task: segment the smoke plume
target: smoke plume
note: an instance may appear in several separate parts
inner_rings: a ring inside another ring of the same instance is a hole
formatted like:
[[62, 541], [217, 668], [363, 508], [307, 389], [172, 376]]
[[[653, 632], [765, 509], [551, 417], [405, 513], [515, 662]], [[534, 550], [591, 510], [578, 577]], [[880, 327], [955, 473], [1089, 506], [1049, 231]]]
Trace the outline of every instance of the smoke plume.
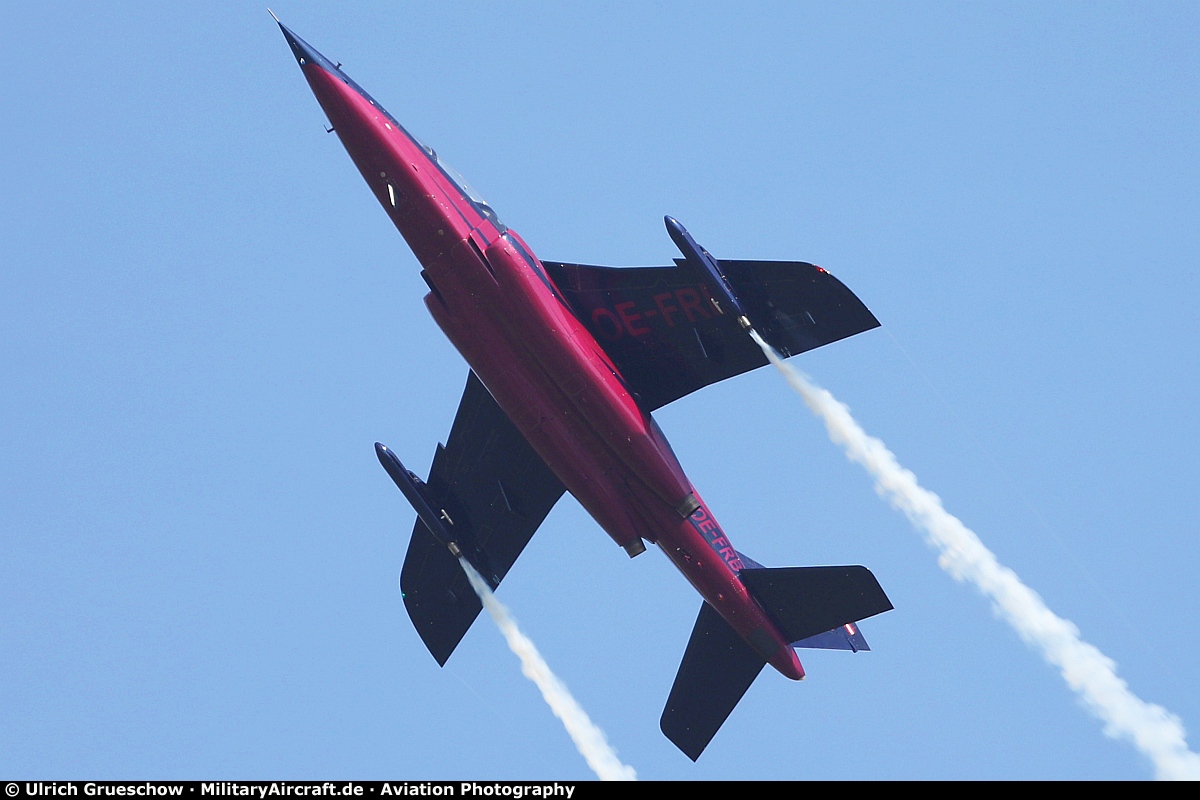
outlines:
[[1160, 706], [1143, 701], [1129, 690], [1127, 683], [1116, 674], [1116, 663], [1082, 638], [1075, 624], [1054, 614], [1035, 591], [1026, 586], [1012, 570], [1002, 565], [976, 534], [943, 508], [939, 497], [919, 485], [914, 474], [901, 466], [881, 440], [867, 435], [850, 414], [849, 408], [788, 364], [753, 330], [751, 335], [814, 414], [824, 420], [830, 439], [842, 448], [849, 459], [863, 466], [875, 481], [876, 492], [905, 515], [937, 552], [939, 566], [956, 580], [969, 582], [991, 601], [996, 614], [1014, 628], [1024, 641], [1059, 671], [1068, 686], [1103, 724], [1106, 735], [1128, 741], [1152, 761], [1157, 779], [1200, 780], [1200, 756], [1189, 749], [1181, 719]]
[[468, 561], [460, 556], [459, 561], [477, 595], [505, 638], [510, 648], [520, 658], [523, 674], [536, 684], [555, 716], [559, 718], [582, 756], [601, 780], [637, 780], [634, 768], [622, 763], [606, 739], [605, 733], [595, 725], [569, 692], [565, 685], [554, 675], [530, 639], [522, 633], [506, 607], [496, 599], [488, 585]]

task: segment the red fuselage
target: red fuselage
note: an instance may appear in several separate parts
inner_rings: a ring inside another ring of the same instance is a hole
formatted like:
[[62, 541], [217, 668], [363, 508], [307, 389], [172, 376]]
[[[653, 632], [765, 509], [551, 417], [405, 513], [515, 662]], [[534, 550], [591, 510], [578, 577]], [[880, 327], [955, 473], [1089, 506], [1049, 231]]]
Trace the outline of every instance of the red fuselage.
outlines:
[[616, 542], [635, 555], [645, 539], [658, 545], [710, 605], [769, 663], [791, 679], [805, 676], [795, 652], [739, 579], [742, 561], [691, 484], [651, 415], [641, 407], [601, 346], [575, 316], [531, 249], [440, 163], [433, 151], [420, 144], [371, 98], [313, 50], [292, 43], [307, 80], [359, 171], [424, 268], [423, 276], [432, 290], [424, 299], [430, 313], [497, 402], [566, 487]]

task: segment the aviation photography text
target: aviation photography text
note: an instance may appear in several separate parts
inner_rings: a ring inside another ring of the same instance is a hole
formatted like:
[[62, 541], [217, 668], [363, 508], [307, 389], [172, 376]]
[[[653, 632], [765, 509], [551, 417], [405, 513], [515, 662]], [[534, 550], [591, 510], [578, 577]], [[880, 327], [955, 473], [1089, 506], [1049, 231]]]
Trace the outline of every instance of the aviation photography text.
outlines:
[[361, 781], [339, 782], [267, 781], [24, 781], [5, 783], [5, 798], [40, 797], [215, 797], [224, 798], [243, 797], [261, 800], [271, 797], [412, 797], [512, 798], [562, 798], [574, 800], [579, 785], [572, 782], [456, 781]]

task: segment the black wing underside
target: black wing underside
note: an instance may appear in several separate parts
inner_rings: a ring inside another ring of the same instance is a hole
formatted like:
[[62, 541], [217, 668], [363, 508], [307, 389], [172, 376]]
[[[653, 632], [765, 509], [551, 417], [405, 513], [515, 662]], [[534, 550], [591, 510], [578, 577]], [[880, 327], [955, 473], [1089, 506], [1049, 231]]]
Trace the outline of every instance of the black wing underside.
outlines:
[[[648, 410], [654, 410], [707, 385], [768, 364], [766, 357], [731, 316], [718, 314], [709, 302], [707, 288], [689, 271], [679, 266], [618, 268], [543, 261], [545, 267], [584, 325], [588, 327]], [[760, 334], [785, 356], [795, 355], [878, 326], [879, 322], [860, 300], [836, 278], [818, 266], [803, 262], [720, 260], [720, 264]]]
[[729, 625], [708, 603], [703, 602], [666, 705], [660, 719], [660, 730], [683, 752], [695, 762], [767, 663]]
[[[464, 552], [494, 589], [502, 580], [548, 513], [566, 489], [500, 408], [477, 377], [471, 372], [446, 445], [437, 448], [427, 485], [432, 507], [442, 510]], [[418, 518], [401, 573], [400, 584], [405, 606], [417, 631], [440, 666], [444, 664], [483, 608], [455, 557], [430, 532]]]

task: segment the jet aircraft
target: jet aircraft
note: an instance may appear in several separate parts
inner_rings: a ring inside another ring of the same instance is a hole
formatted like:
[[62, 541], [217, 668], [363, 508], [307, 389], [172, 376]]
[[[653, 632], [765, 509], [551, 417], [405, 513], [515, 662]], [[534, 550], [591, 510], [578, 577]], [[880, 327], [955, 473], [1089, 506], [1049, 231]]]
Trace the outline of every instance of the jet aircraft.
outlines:
[[696, 760], [766, 664], [795, 681], [805, 675], [795, 647], [869, 650], [856, 622], [893, 608], [874, 576], [864, 566], [763, 567], [737, 550], [689, 480], [651, 412], [705, 386], [769, 363], [749, 334], [754, 329], [783, 356], [798, 354], [880, 325], [857, 297], [826, 270], [808, 263], [716, 259], [673, 217], [664, 218], [668, 233], [682, 254], [671, 266], [621, 268], [543, 261], [431, 147], [422, 143], [335, 64], [279, 23], [305, 78], [356, 167], [421, 264], [428, 312], [471, 367], [447, 443], [437, 447], [427, 483], [405, 468], [392, 450], [376, 443], [377, 458], [418, 514], [400, 576], [404, 603], [421, 640], [443, 666], [482, 609], [456, 557], [465, 557], [496, 589], [554, 504], [568, 490], [631, 558], [655, 543], [704, 599], [660, 722], [661, 731], [689, 758]]

